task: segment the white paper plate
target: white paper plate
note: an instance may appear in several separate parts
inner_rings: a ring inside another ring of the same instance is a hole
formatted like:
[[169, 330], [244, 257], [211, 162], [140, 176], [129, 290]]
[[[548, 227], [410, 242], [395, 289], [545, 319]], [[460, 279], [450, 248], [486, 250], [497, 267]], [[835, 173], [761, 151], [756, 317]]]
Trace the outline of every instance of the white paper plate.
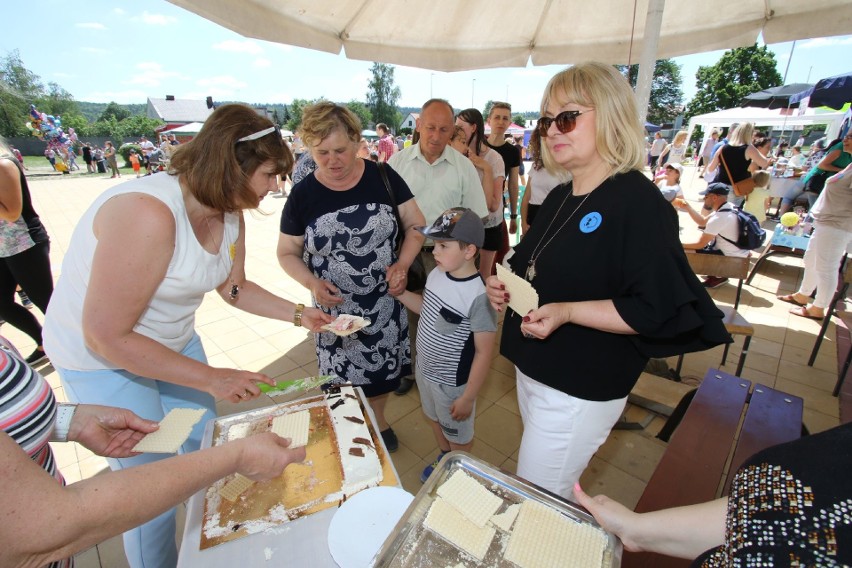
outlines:
[[328, 544], [331, 555], [340, 568], [366, 568], [414, 498], [411, 494], [400, 488], [394, 487], [376, 487], [361, 491], [346, 501], [336, 512], [329, 526], [328, 535]]

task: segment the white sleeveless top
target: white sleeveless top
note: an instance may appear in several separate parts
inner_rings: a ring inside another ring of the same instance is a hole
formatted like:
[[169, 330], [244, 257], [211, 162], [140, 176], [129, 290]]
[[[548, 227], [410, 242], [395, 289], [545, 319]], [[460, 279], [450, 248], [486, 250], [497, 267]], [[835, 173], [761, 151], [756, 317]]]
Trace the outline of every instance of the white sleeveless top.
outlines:
[[162, 173], [122, 183], [100, 195], [81, 218], [73, 233], [69, 248], [63, 260], [61, 273], [49, 305], [43, 333], [45, 348], [54, 364], [68, 369], [81, 371], [118, 368], [114, 364], [87, 348], [85, 344], [82, 326], [82, 313], [97, 240], [93, 232], [93, 221], [101, 206], [112, 197], [130, 193], [141, 193], [155, 197], [167, 205], [174, 215], [176, 227], [175, 248], [165, 276], [133, 330], [154, 340], [179, 353], [193, 336], [195, 313], [205, 294], [222, 284], [227, 278], [233, 262], [231, 252], [239, 234], [240, 214], [226, 213], [224, 217], [224, 237], [218, 254], [214, 255], [205, 250], [198, 241], [189, 222], [177, 176]]

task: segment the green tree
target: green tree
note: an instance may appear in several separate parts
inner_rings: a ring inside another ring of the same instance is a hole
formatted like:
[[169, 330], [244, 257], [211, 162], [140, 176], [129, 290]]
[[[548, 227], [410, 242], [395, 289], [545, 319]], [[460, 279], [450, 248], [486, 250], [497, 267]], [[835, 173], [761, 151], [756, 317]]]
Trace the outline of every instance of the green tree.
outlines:
[[[681, 68], [671, 59], [656, 60], [652, 82], [647, 115], [647, 120], [652, 123], [659, 124], [674, 121], [675, 117], [683, 112], [683, 98]], [[622, 74], [626, 75], [631, 85], [635, 89], [638, 78], [638, 65], [631, 65], [628, 72], [627, 66], [619, 65], [617, 67]]]
[[401, 120], [401, 115], [397, 109], [397, 103], [401, 95], [401, 90], [394, 84], [394, 67], [387, 64], [374, 62], [371, 68], [372, 77], [368, 84], [368, 89], [366, 97], [366, 105], [371, 112], [373, 120], [377, 123], [383, 122], [389, 125], [393, 130], [397, 129]]
[[491, 109], [494, 103], [494, 101], [492, 100], [488, 100], [482, 112], [484, 120], [487, 122], [490, 112]]
[[40, 78], [25, 67], [22, 61], [18, 50], [12, 50], [0, 62], [0, 134], [7, 137], [28, 134], [25, 124], [30, 120], [29, 111], [29, 105], [37, 103], [39, 98], [44, 95], [44, 88]]
[[48, 84], [48, 90], [43, 96], [39, 98], [38, 107], [41, 111], [54, 116], [61, 116], [63, 120], [63, 126], [67, 115], [75, 114], [79, 115], [80, 111], [77, 103], [69, 92], [56, 83], [52, 82]]
[[300, 127], [304, 108], [323, 101], [325, 100], [323, 97], [311, 100], [303, 99], [294, 99], [292, 103], [288, 106], [288, 113], [290, 117], [286, 123], [286, 128], [296, 133], [299, 127]]
[[[370, 128], [373, 123], [372, 120], [372, 114], [369, 108], [363, 103], [355, 100], [346, 103], [346, 107], [358, 116], [364, 129]], [[395, 125], [389, 125], [392, 127]]]
[[118, 122], [130, 117], [131, 115], [130, 111], [122, 106], [113, 101], [108, 104], [98, 119], [98, 122], [104, 121], [111, 117], [115, 119]]
[[525, 124], [525, 118], [523, 114], [518, 113], [518, 114], [513, 115], [512, 120], [512, 122], [518, 125], [523, 127]]
[[716, 65], [699, 67], [696, 76], [697, 93], [687, 106], [686, 118], [701, 114], [738, 106], [742, 98], [748, 94], [781, 84], [782, 78], [777, 69], [777, 64], [774, 53], [765, 46], [759, 47], [755, 42], [754, 46], [733, 49], [725, 52]]
[[281, 119], [280, 117], [277, 109], [273, 110], [273, 115], [272, 119], [275, 124], [280, 126], [281, 124]]
[[122, 120], [117, 123], [117, 128], [113, 136], [120, 139], [127, 138], [132, 138], [137, 139], [142, 136], [144, 136], [151, 140], [156, 142], [157, 138], [156, 128], [164, 125], [164, 122], [160, 120], [137, 115], [138, 116], [131, 116]]

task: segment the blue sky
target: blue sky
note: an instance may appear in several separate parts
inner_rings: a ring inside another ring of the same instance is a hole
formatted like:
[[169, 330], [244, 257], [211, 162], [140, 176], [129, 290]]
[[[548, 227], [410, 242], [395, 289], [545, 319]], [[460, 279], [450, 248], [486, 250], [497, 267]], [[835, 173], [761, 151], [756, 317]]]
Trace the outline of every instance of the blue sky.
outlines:
[[[46, 81], [58, 82], [78, 100], [96, 102], [145, 103], [148, 96], [204, 99], [208, 94], [216, 100], [239, 100], [255, 103], [288, 103], [295, 98], [314, 99], [322, 96], [335, 101], [364, 100], [369, 78], [369, 62], [347, 60], [343, 56], [248, 39], [162, 0], [150, 0], [133, 4], [91, 0], [73, 4], [56, 0], [5, 3], [0, 31], [0, 55], [17, 48], [26, 67]], [[472, 106], [483, 108], [488, 100], [508, 99], [516, 111], [538, 110], [541, 94], [549, 78], [563, 66], [514, 68], [448, 73], [396, 66], [395, 79], [401, 90], [401, 106], [418, 106], [431, 96], [447, 98], [457, 109]], [[852, 70], [852, 36], [844, 36], [797, 41], [787, 76], [787, 82], [810, 82]], [[695, 94], [695, 73], [700, 65], [713, 65], [724, 53], [720, 51], [675, 58], [682, 67], [686, 102]], [[790, 42], [768, 46], [776, 53], [779, 72], [783, 77], [792, 46]]]

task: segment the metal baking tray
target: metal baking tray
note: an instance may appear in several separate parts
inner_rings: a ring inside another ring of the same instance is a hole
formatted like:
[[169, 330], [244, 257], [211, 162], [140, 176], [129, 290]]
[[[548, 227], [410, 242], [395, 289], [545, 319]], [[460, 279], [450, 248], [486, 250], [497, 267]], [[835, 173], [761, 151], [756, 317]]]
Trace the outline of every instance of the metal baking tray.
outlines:
[[[480, 460], [464, 452], [451, 452], [442, 459], [435, 471], [418, 493], [373, 560], [372, 567], [377, 568], [427, 568], [462, 565], [468, 567], [517, 568], [515, 564], [502, 558], [509, 539], [508, 533], [498, 531], [483, 561], [479, 562], [424, 526], [423, 522], [436, 496], [436, 490], [451, 474], [460, 469], [481, 483], [490, 491], [503, 499], [504, 503], [497, 512], [501, 513], [509, 506], [527, 499], [532, 499], [552, 508], [577, 522], [591, 525], [608, 537], [601, 568], [616, 568], [621, 565], [622, 545], [618, 538], [601, 528], [586, 510], [527, 481]], [[570, 559], [566, 559], [566, 566], [570, 565]]]

